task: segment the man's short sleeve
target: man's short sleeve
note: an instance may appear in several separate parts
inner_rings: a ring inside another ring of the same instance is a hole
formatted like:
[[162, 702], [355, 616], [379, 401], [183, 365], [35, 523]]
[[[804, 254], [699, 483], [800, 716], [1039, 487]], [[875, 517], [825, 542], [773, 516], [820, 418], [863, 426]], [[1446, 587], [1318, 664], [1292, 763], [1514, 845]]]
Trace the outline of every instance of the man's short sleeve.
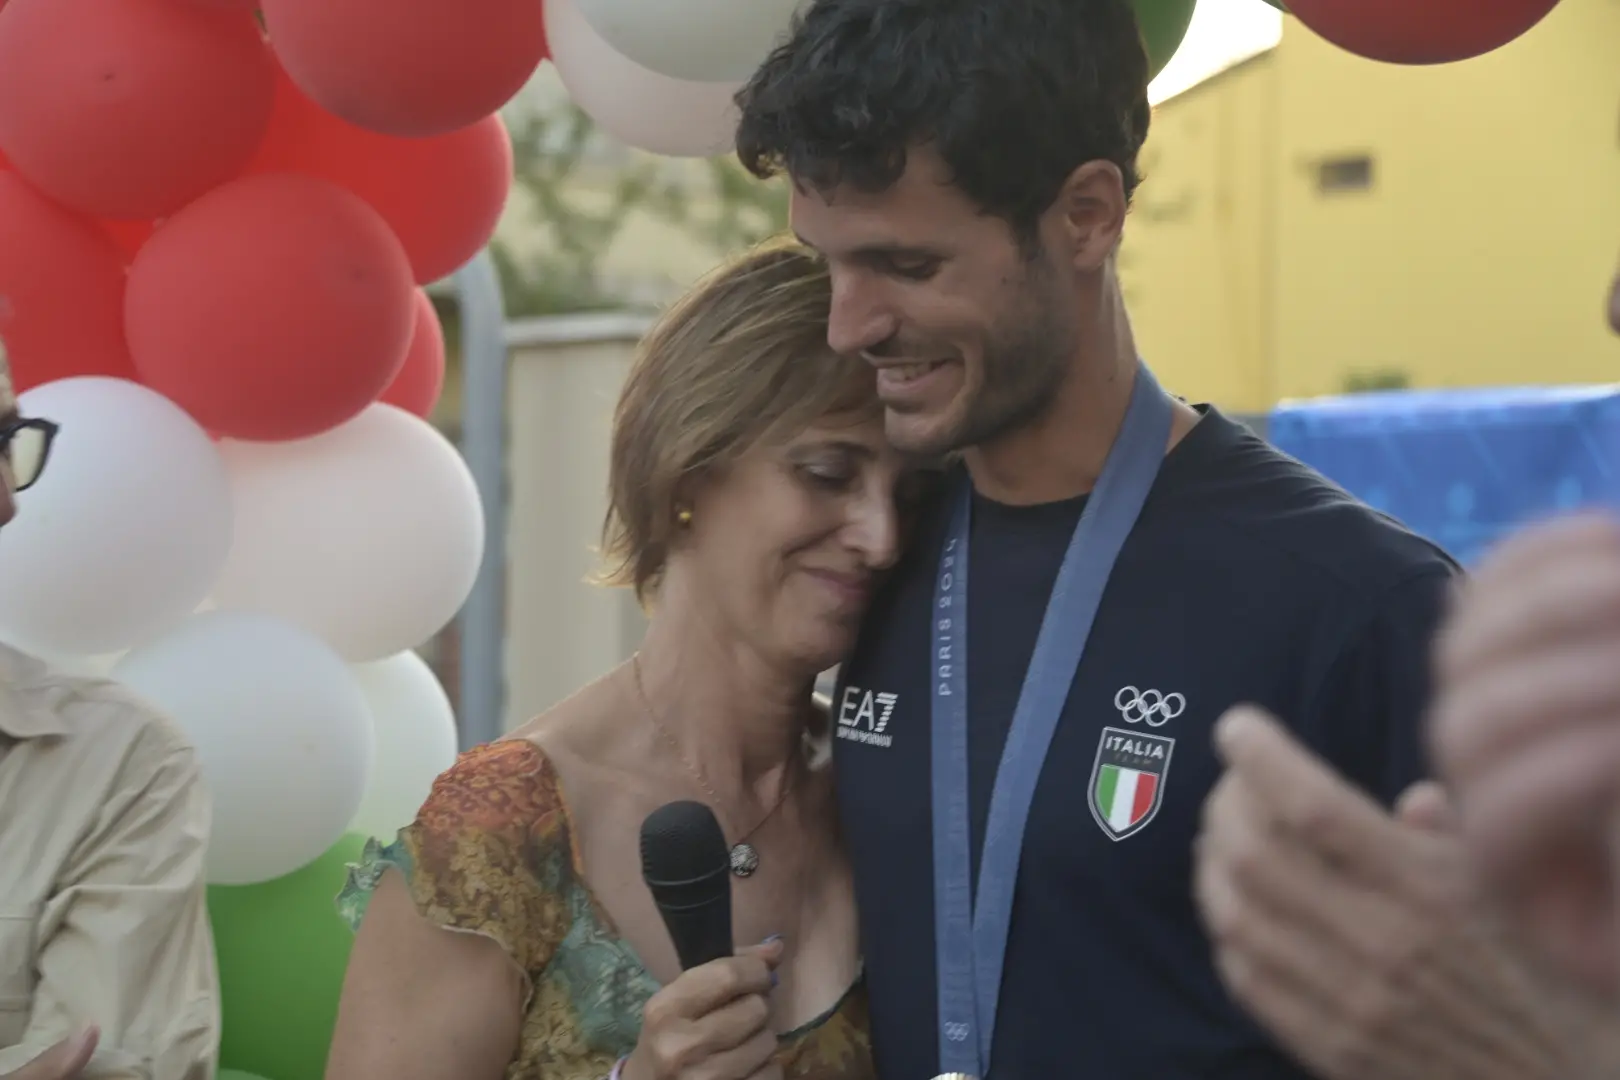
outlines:
[[1374, 602], [1369, 613], [1352, 631], [1316, 693], [1304, 733], [1339, 770], [1389, 806], [1411, 784], [1430, 775], [1424, 723], [1431, 692], [1431, 656], [1434, 637], [1445, 614], [1459, 572], [1448, 566], [1435, 566], [1406, 576]]

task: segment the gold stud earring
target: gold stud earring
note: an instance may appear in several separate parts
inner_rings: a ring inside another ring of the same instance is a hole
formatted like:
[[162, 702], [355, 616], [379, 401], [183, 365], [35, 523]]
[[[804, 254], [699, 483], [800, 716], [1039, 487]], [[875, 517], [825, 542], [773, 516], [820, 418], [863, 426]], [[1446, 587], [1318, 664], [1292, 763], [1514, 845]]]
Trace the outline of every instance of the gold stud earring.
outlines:
[[690, 526], [692, 519], [692, 513], [690, 509], [682, 508], [676, 513], [676, 519], [679, 525], [683, 527]]

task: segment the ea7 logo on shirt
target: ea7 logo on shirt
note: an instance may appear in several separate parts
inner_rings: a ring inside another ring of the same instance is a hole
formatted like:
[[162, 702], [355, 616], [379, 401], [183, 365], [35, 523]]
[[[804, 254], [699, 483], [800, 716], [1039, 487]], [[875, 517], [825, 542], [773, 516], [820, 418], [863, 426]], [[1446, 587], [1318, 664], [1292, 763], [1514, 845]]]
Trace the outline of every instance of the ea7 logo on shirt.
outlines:
[[838, 721], [836, 734], [838, 738], [881, 747], [889, 747], [894, 737], [886, 731], [897, 701], [897, 694], [885, 692], [874, 692], [851, 685], [844, 688], [839, 704]]
[[1101, 734], [1090, 783], [1088, 801], [1093, 816], [1105, 833], [1116, 842], [1140, 832], [1159, 810], [1175, 739], [1134, 730], [1105, 727]]

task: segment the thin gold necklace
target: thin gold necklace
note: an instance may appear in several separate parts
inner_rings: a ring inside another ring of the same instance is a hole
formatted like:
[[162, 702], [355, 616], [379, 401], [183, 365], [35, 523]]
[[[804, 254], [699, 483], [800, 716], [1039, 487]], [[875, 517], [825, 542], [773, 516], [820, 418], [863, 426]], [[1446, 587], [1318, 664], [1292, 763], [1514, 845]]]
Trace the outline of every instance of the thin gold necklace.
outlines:
[[[644, 687], [639, 651], [631, 659], [635, 688], [641, 706], [651, 724], [668, 745], [674, 755], [708, 796], [715, 812], [720, 814], [722, 801], [701, 770], [686, 757], [673, 735], [659, 720]], [[780, 809], [790, 792], [797, 771], [789, 761], [787, 775], [774, 802], [753, 827], [739, 837], [729, 848], [730, 868], [737, 877], [746, 878], [755, 873], [760, 863], [758, 851], [749, 841]]]

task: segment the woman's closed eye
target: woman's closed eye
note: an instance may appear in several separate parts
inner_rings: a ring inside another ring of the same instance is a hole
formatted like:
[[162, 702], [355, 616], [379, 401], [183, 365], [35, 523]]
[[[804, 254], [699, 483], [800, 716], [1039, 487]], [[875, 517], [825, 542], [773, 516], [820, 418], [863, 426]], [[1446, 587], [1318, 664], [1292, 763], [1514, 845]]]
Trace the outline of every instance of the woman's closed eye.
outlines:
[[798, 472], [814, 486], [831, 491], [843, 491], [848, 489], [855, 479], [856, 473], [853, 467], [844, 463], [822, 463], [802, 463], [798, 465]]

